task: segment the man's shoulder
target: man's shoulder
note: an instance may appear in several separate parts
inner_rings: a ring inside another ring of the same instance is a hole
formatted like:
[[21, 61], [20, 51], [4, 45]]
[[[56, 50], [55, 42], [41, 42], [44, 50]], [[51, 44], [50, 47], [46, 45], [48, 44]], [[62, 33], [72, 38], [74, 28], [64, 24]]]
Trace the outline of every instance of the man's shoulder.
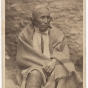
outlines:
[[51, 31], [53, 34], [54, 35], [58, 37], [60, 36], [64, 36], [64, 33], [58, 28], [53, 25], [51, 25], [51, 29], [52, 27]]
[[33, 32], [33, 28], [31, 24], [29, 24], [24, 28], [23, 29], [20, 33], [19, 36], [23, 36], [24, 34], [24, 36], [28, 34], [30, 35], [31, 33], [32, 30]]

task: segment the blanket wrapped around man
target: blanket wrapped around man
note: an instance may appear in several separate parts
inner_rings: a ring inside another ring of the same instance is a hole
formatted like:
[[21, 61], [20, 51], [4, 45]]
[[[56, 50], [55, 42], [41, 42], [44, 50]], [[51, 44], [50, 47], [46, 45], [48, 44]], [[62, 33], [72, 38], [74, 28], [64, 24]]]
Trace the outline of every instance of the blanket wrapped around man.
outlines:
[[[32, 70], [36, 69], [37, 70], [42, 74], [43, 80], [43, 84], [42, 88], [71, 88], [77, 88], [78, 84], [83, 82], [82, 81], [82, 80], [78, 73], [76, 71], [74, 65], [70, 60], [69, 50], [68, 48], [64, 34], [58, 29], [52, 25], [51, 24], [51, 28], [49, 30], [49, 44], [50, 54], [51, 58], [49, 58], [36, 50], [33, 47], [33, 34], [35, 30], [34, 31], [34, 26], [31, 24], [30, 24], [25, 28], [23, 29], [19, 36], [19, 40], [17, 48], [17, 58], [16, 56], [17, 62], [20, 68], [22, 68], [21, 73], [20, 71], [20, 76], [18, 73], [17, 78], [18, 82], [21, 87], [21, 88], [25, 88], [26, 81], [28, 74], [30, 74]], [[57, 63], [52, 73], [48, 76], [48, 80], [45, 79], [47, 78], [43, 70], [43, 65], [52, 60], [52, 58], [56, 59], [57, 61]], [[57, 87], [56, 86], [56, 81], [58, 85], [57, 86]]]

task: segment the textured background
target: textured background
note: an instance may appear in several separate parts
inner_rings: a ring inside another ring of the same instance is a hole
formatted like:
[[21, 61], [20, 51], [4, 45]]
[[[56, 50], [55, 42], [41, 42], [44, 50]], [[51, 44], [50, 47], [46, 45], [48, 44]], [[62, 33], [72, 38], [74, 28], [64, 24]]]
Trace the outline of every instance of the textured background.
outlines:
[[[6, 33], [5, 40], [5, 46], [6, 50], [5, 54], [6, 64], [6, 88], [12, 88], [10, 85], [14, 86], [12, 87], [15, 88], [16, 88], [15, 82], [16, 83], [15, 79], [15, 75], [17, 71], [18, 67], [16, 64], [15, 60], [16, 52], [17, 48], [18, 36], [21, 30], [29, 23], [30, 23], [30, 19], [32, 10], [34, 6], [40, 4], [45, 3], [43, 4], [48, 5], [49, 10], [50, 8], [52, 18], [53, 18], [52, 24], [53, 24], [59, 29], [63, 31], [67, 38], [68, 45], [70, 50], [71, 59], [73, 62], [77, 62], [82, 57], [83, 53], [83, 1], [81, 0], [6, 0], [5, 2], [6, 6], [5, 9], [6, 13], [5, 18], [6, 16], [5, 31], [5, 35]], [[82, 63], [82, 62], [83, 61], [79, 62]]]

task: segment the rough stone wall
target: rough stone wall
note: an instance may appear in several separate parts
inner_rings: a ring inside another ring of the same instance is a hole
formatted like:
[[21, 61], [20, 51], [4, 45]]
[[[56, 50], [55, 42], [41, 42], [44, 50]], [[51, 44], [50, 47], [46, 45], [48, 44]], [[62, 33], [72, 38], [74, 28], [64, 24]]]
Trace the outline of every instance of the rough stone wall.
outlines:
[[[48, 5], [49, 10], [50, 8], [52, 18], [53, 18], [52, 24], [54, 24], [58, 29], [62, 30], [65, 35], [66, 35], [68, 44], [70, 51], [70, 53], [72, 61], [75, 61], [80, 58], [83, 54], [83, 1], [81, 0], [6, 0], [5, 2], [6, 6], [5, 7], [6, 14], [5, 16], [6, 20], [5, 27], [5, 35], [6, 33], [5, 39], [6, 57], [6, 80], [8, 77], [8, 73], [10, 78], [11, 76], [13, 80], [14, 78], [14, 73], [15, 75], [17, 70], [12, 70], [15, 68], [16, 68], [15, 60], [16, 52], [17, 48], [18, 36], [22, 29], [29, 23], [30, 23], [30, 19], [32, 10], [34, 6], [40, 4], [45, 3], [43, 4]], [[8, 88], [7, 84], [12, 83], [12, 81], [7, 81], [6, 88]], [[12, 73], [9, 72], [13, 71], [12, 72]], [[14, 84], [13, 85], [14, 87]]]
[[5, 35], [6, 39], [6, 59], [15, 59], [16, 54], [17, 44], [18, 36], [21, 30], [29, 23], [30, 23], [30, 19], [32, 10], [34, 6], [40, 4], [45, 3], [43, 4], [48, 5], [49, 10], [50, 8], [52, 18], [53, 18], [52, 24], [53, 24], [59, 29], [63, 31], [67, 38], [68, 43], [70, 50], [71, 57], [74, 61], [81, 56], [82, 56], [83, 52], [83, 5], [82, 0], [6, 0], [6, 8], [5, 6], [6, 14], [6, 26], [5, 24], [6, 28], [5, 30], [6, 36]]

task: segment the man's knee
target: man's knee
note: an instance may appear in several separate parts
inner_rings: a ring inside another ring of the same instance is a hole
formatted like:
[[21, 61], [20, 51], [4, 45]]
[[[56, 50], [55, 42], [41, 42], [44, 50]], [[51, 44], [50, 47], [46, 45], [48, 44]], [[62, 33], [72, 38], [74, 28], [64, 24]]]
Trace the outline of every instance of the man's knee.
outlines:
[[40, 88], [42, 84], [42, 77], [41, 73], [37, 70], [33, 70], [28, 76], [26, 88]]
[[31, 73], [31, 75], [37, 76], [41, 76], [41, 73], [37, 70], [33, 70]]
[[34, 79], [38, 80], [42, 80], [42, 76], [40, 72], [38, 70], [35, 70], [31, 71], [31, 72], [28, 76], [28, 80]]

